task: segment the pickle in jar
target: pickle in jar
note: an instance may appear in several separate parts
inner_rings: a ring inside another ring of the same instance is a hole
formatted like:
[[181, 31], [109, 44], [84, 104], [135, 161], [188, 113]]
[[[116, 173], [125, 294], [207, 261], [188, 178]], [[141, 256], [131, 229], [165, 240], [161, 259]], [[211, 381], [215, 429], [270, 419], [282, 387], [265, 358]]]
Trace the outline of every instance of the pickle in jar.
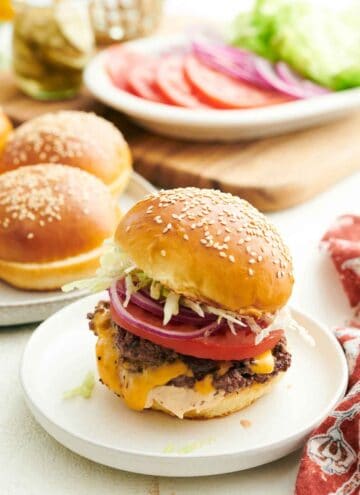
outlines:
[[37, 99], [60, 99], [73, 96], [80, 89], [82, 81], [82, 72], [93, 50], [94, 42], [92, 30], [87, 9], [84, 4], [68, 0], [61, 0], [50, 5], [38, 6], [21, 3], [16, 10], [14, 22], [13, 47], [13, 63], [15, 75], [21, 90]]

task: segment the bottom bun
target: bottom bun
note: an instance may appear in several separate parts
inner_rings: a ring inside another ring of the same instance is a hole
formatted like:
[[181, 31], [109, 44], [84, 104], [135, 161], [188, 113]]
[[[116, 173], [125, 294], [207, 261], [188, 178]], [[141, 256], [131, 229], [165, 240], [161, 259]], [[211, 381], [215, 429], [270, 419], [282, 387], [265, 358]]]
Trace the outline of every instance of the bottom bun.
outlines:
[[55, 290], [60, 288], [65, 284], [74, 280], [92, 276], [95, 272], [99, 265], [99, 258], [103, 251], [103, 246], [84, 254], [58, 261], [42, 263], [28, 263], [12, 262], [0, 260], [0, 279], [20, 289], [33, 290]]
[[117, 196], [121, 194], [126, 188], [130, 180], [132, 171], [131, 168], [126, 168], [113, 182], [107, 185], [112, 195]]
[[[206, 396], [204, 400], [206, 406], [199, 409], [190, 409], [184, 412], [182, 418], [195, 419], [208, 419], [225, 416], [245, 408], [270, 391], [274, 384], [279, 381], [284, 373], [279, 373], [278, 375], [270, 379], [264, 383], [256, 383], [232, 393], [221, 396], [217, 401], [211, 400], [207, 408], [206, 403]], [[164, 407], [164, 404], [160, 404], [155, 400], [152, 405], [151, 409], [160, 411], [175, 417], [175, 414]], [[175, 387], [162, 387], [165, 388], [177, 388]]]

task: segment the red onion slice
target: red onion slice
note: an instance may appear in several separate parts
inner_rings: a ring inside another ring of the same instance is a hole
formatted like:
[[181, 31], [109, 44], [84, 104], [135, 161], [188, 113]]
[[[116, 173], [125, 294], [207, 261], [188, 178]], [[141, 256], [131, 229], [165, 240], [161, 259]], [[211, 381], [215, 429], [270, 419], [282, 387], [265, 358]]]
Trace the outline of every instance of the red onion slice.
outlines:
[[278, 62], [275, 66], [276, 71], [278, 75], [286, 84], [296, 86], [301, 86], [308, 95], [309, 96], [313, 96], [325, 94], [332, 92], [327, 88], [323, 87], [307, 79], [303, 79], [289, 67], [286, 63], [282, 62]]
[[234, 78], [243, 81], [253, 84], [261, 88], [275, 90], [294, 98], [303, 99], [328, 93], [329, 90], [301, 77], [297, 74], [284, 62], [278, 62], [275, 66], [267, 60], [251, 52], [234, 47], [217, 43], [207, 43], [195, 41], [192, 44], [192, 49], [197, 58], [210, 67]]
[[[164, 303], [152, 299], [148, 293], [144, 290], [133, 293], [130, 298], [130, 301], [145, 310], [159, 317], [163, 318], [164, 307]], [[191, 310], [180, 306], [179, 315], [173, 315], [170, 321], [173, 323], [186, 323], [203, 326], [204, 324], [212, 322], [217, 319], [216, 315], [206, 314], [203, 318]], [[117, 290], [119, 294], [125, 298], [126, 296], [126, 291], [123, 279], [117, 282]]]
[[[236, 79], [250, 83], [263, 88], [270, 88], [269, 84], [264, 81], [257, 73], [254, 66], [254, 60], [255, 56], [249, 52], [234, 49], [231, 47], [216, 45], [206, 45], [195, 42], [192, 45], [193, 51], [197, 58], [210, 67], [219, 71]], [[238, 51], [238, 53], [234, 54], [234, 50]]]
[[304, 90], [298, 86], [290, 85], [286, 84], [282, 79], [281, 80], [275, 71], [273, 65], [268, 61], [264, 59], [258, 58], [255, 62], [256, 69], [258, 74], [263, 80], [269, 84], [275, 89], [283, 93], [296, 98], [302, 99], [308, 96]]
[[222, 325], [217, 323], [217, 321], [213, 322], [198, 329], [188, 332], [169, 330], [162, 326], [156, 326], [137, 319], [125, 308], [121, 299], [118, 293], [117, 282], [116, 280], [111, 286], [109, 290], [110, 298], [113, 308], [122, 319], [131, 325], [150, 333], [169, 338], [186, 339], [191, 339], [200, 337], [205, 335], [207, 336], [222, 328]]

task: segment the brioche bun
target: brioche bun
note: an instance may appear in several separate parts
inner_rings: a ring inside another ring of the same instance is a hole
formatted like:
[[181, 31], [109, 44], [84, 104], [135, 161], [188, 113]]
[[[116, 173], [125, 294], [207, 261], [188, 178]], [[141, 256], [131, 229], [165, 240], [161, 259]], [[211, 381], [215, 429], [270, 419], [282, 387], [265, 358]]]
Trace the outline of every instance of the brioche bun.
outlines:
[[139, 202], [123, 217], [116, 231], [115, 240], [139, 268], [152, 278], [159, 281], [170, 289], [191, 299], [205, 302], [224, 309], [255, 316], [268, 312], [274, 312], [284, 306], [290, 296], [293, 284], [292, 263], [288, 250], [274, 226], [256, 209], [247, 202], [237, 197], [214, 190], [191, 188], [180, 188], [172, 190], [162, 191]]
[[12, 126], [9, 119], [7, 117], [0, 108], [0, 157], [4, 147], [4, 145], [9, 136], [9, 135], [12, 130]]
[[19, 126], [7, 139], [0, 162], [0, 174], [22, 166], [43, 163], [57, 163], [80, 168], [96, 176], [105, 183], [114, 195], [124, 190], [129, 180], [132, 168], [132, 160], [129, 148], [120, 131], [111, 123], [95, 114], [78, 111], [61, 111], [56, 113], [48, 113], [33, 119]]
[[[269, 379], [264, 383], [256, 383], [220, 397], [217, 401], [213, 401], [205, 395], [204, 398], [205, 406], [197, 410], [191, 408], [184, 413], [183, 417], [189, 419], [209, 419], [226, 416], [239, 411], [249, 406], [255, 401], [270, 391], [277, 382], [280, 381], [284, 373], [279, 373], [279, 374]], [[156, 401], [155, 400], [150, 409], [157, 410], [173, 416], [175, 415], [162, 404], [160, 404]], [[166, 394], [171, 394], [176, 387], [170, 387], [163, 387], [169, 389]], [[207, 400], [209, 400], [209, 406], [206, 407]]]
[[58, 288], [65, 283], [74, 279], [92, 275], [97, 267], [103, 241], [113, 235], [120, 213], [115, 205], [115, 200], [101, 181], [92, 175], [82, 170], [62, 165], [44, 164], [24, 167], [0, 175], [0, 278], [20, 288], [41, 290]]

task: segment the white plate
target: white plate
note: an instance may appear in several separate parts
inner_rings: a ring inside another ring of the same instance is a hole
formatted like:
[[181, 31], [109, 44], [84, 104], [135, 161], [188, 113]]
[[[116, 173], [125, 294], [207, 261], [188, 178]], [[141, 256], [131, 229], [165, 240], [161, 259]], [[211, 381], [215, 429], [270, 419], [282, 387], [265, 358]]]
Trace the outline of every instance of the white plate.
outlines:
[[[97, 338], [89, 331], [85, 315], [92, 310], [101, 296], [95, 294], [69, 305], [41, 324], [31, 337], [24, 352], [21, 368], [21, 381], [27, 403], [36, 419], [50, 435], [74, 452], [99, 463], [133, 472], [165, 476], [200, 476], [236, 471], [267, 463], [286, 455], [302, 445], [307, 434], [327, 415], [344, 393], [347, 381], [347, 368], [344, 355], [335, 337], [321, 325], [298, 311], [292, 312], [297, 320], [307, 328], [316, 341], [316, 347], [310, 347], [295, 333], [288, 334], [289, 346], [293, 356], [293, 364], [284, 378], [270, 393], [245, 410], [225, 418], [202, 421], [181, 420], [153, 411], [137, 412], [129, 410], [120, 399], [97, 381], [91, 399], [75, 398], [66, 400], [62, 398], [64, 392], [80, 384], [89, 371], [93, 371], [97, 377], [94, 346]], [[249, 420], [252, 426], [244, 428], [240, 423], [241, 418]]]
[[[5, 283], [0, 281], [0, 327], [10, 325], [23, 324], [43, 320], [68, 303], [77, 299], [84, 295], [85, 292], [76, 291], [71, 293], [64, 293], [60, 290], [56, 291], [41, 292], [37, 291], [27, 291], [16, 289]], [[120, 197], [120, 205], [123, 211], [127, 211], [133, 204], [143, 198], [145, 195], [155, 191], [155, 188], [147, 181], [136, 173], [134, 171], [126, 190]]]
[[[122, 111], [140, 125], [157, 133], [169, 136], [191, 140], [206, 141], [234, 141], [244, 139], [249, 139], [285, 133], [328, 122], [360, 107], [360, 88], [342, 91], [305, 100], [300, 100], [279, 105], [245, 110], [213, 110], [189, 109], [155, 103], [137, 97], [115, 87], [107, 74], [104, 63], [106, 52], [102, 52], [93, 58], [85, 71], [84, 80], [89, 90], [101, 101], [118, 110]], [[170, 46], [181, 47], [190, 41], [184, 36], [147, 38], [127, 43], [129, 49], [145, 53], [152, 53], [162, 50], [167, 50]]]

